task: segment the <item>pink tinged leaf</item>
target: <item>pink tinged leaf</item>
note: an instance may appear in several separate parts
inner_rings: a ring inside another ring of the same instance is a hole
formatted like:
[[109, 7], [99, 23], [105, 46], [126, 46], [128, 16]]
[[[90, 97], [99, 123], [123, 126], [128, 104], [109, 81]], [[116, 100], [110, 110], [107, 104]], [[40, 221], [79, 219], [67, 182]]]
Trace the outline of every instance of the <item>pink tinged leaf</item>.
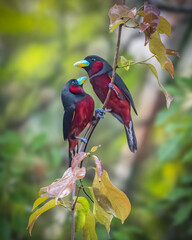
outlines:
[[84, 177], [86, 173], [86, 169], [83, 167], [81, 168], [77, 167], [73, 169], [72, 168], [68, 168], [66, 172], [64, 174], [62, 178], [57, 181], [46, 187], [44, 187], [40, 190], [41, 194], [42, 192], [41, 197], [51, 197], [56, 198], [56, 201], [59, 198], [63, 198], [70, 194], [72, 190], [73, 186], [77, 179], [78, 180], [84, 178]]
[[176, 50], [170, 49], [166, 49], [166, 54], [169, 55], [173, 55], [179, 57], [180, 57], [179, 51], [178, 53]]
[[78, 153], [73, 157], [71, 165], [73, 170], [84, 158], [88, 157], [87, 156], [87, 153], [83, 152], [79, 152], [81, 153]]
[[96, 167], [98, 171], [99, 181], [100, 182], [101, 181], [101, 177], [103, 173], [103, 165], [101, 161], [99, 160], [97, 156], [94, 155], [92, 156], [95, 162]]
[[114, 32], [112, 31], [118, 26], [125, 23], [125, 18], [131, 19], [138, 24], [138, 22], [135, 18], [137, 13], [137, 9], [135, 8], [131, 9], [131, 10], [125, 5], [119, 5], [115, 4], [109, 11], [108, 15], [110, 19], [110, 27], [109, 25], [110, 32]]
[[139, 26], [142, 32], [143, 30], [141, 29], [146, 29], [144, 30], [145, 36], [145, 47], [148, 43], [151, 35], [152, 34], [157, 30], [159, 24], [160, 16], [160, 11], [156, 6], [152, 5], [149, 4], [145, 2], [144, 4], [144, 8], [143, 15], [144, 13], [143, 24], [142, 22]]

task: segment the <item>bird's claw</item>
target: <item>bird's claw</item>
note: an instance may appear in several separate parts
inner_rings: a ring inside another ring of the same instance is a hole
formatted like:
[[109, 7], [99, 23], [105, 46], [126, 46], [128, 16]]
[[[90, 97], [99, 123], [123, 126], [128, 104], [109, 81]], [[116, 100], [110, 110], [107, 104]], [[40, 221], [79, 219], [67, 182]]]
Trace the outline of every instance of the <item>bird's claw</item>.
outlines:
[[75, 138], [80, 140], [86, 144], [88, 142], [86, 138], [81, 137], [77, 137], [77, 135]]
[[97, 108], [95, 111], [96, 115], [100, 118], [104, 119], [104, 116], [106, 111], [105, 110], [101, 108]]
[[112, 89], [116, 94], [119, 99], [123, 100], [123, 98], [122, 94], [121, 94], [118, 92], [117, 91], [112, 83], [109, 83], [108, 87]]

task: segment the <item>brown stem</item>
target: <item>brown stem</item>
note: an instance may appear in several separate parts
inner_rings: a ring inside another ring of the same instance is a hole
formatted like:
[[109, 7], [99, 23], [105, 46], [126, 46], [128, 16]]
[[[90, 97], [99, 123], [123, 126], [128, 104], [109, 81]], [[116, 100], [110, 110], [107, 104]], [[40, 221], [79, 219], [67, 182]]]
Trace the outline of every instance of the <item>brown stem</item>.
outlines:
[[73, 199], [75, 195], [76, 189], [76, 184], [73, 185], [72, 194], [72, 201], [71, 205], [72, 209], [72, 221], [71, 236], [71, 240], [74, 240], [75, 238], [75, 210], [73, 204]]
[[[120, 25], [118, 31], [118, 37], [116, 49], [115, 56], [114, 55], [113, 69], [111, 81], [111, 84], [114, 84], [116, 70], [118, 57], [119, 51], [120, 41], [121, 37], [122, 27], [124, 25]], [[104, 102], [103, 109], [105, 109], [111, 94], [111, 90], [113, 89], [109, 88], [106, 98]]]

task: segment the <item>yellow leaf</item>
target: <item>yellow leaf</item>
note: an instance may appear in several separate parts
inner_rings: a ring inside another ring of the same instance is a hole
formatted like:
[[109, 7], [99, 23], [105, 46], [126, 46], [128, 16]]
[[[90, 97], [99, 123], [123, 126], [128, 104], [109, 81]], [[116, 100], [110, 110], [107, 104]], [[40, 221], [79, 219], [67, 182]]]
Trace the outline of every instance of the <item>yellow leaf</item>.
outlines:
[[43, 213], [56, 206], [61, 205], [61, 202], [59, 201], [57, 201], [57, 205], [55, 199], [52, 199], [39, 209], [35, 211], [35, 212], [31, 214], [29, 220], [27, 229], [29, 229], [29, 232], [31, 236], [31, 232], [34, 224], [38, 217]]
[[102, 146], [100, 145], [96, 146], [94, 146], [92, 147], [90, 152], [92, 153], [96, 151], [97, 151], [98, 148]]
[[85, 224], [86, 216], [85, 211], [81, 209], [82, 210], [75, 210], [75, 230], [76, 232], [82, 229]]
[[152, 34], [149, 41], [149, 48], [152, 53], [156, 55], [155, 56], [161, 65], [162, 70], [163, 69], [165, 68], [166, 54], [166, 49], [160, 38], [160, 34], [157, 32], [156, 32]]
[[109, 235], [111, 221], [112, 221], [113, 216], [105, 211], [104, 211], [102, 207], [100, 207], [94, 196], [93, 191], [93, 189], [91, 188], [89, 188], [91, 192], [94, 202], [93, 209], [93, 213], [95, 217], [95, 218], [99, 223], [104, 225]]
[[159, 32], [161, 34], [165, 33], [168, 37], [171, 37], [171, 26], [169, 22], [163, 17], [161, 15], [159, 22], [158, 29], [157, 27], [157, 32]]
[[48, 199], [48, 197], [40, 197], [34, 202], [33, 206], [32, 211], [42, 203]]
[[150, 64], [146, 64], [150, 69], [157, 79], [158, 81], [158, 74], [156, 68], [155, 69], [154, 65]]
[[82, 205], [83, 209], [84, 209], [85, 213], [87, 213], [89, 209], [89, 203], [86, 198], [82, 197], [78, 197], [77, 202]]
[[124, 69], [128, 71], [130, 67], [130, 64], [134, 61], [130, 60], [127, 60], [124, 56], [120, 56], [120, 62], [122, 67], [124, 67]]
[[123, 224], [126, 218], [127, 218], [129, 214], [131, 209], [131, 205], [129, 200], [125, 194], [111, 184], [108, 174], [104, 169], [102, 176], [101, 177], [101, 181], [99, 181], [98, 171], [96, 169], [93, 184], [93, 191], [95, 198], [97, 202], [103, 209], [103, 210], [112, 215], [120, 219], [122, 219], [121, 220]]
[[116, 20], [114, 23], [109, 25], [109, 28], [111, 34], [119, 25], [125, 24], [125, 21], [123, 20]]
[[89, 203], [86, 198], [82, 197], [78, 197], [77, 202], [75, 206], [75, 231], [78, 231], [83, 228], [84, 224], [85, 224], [86, 216], [88, 212], [89, 208]]
[[95, 231], [95, 218], [93, 214], [90, 210], [91, 209], [89, 209], [87, 214], [84, 226], [82, 230], [83, 230], [83, 235], [85, 239], [86, 240], [96, 240], [98, 239]]
[[171, 103], [173, 99], [173, 98], [167, 91], [163, 86], [160, 81], [158, 77], [157, 71], [155, 67], [151, 64], [146, 64], [151, 70], [157, 79], [159, 87], [161, 88], [165, 96], [166, 100], [166, 104], [167, 108], [169, 108]]

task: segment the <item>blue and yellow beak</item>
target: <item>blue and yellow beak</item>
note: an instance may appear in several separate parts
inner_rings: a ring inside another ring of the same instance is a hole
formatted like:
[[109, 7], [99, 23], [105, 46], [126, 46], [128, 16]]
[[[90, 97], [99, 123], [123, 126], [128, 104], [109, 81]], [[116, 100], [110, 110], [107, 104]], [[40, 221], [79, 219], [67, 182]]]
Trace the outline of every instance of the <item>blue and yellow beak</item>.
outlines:
[[78, 78], [77, 81], [80, 86], [84, 84], [84, 83], [87, 79], [87, 77], [85, 76]]
[[86, 60], [82, 60], [77, 62], [73, 65], [75, 66], [78, 67], [87, 67], [91, 64]]

